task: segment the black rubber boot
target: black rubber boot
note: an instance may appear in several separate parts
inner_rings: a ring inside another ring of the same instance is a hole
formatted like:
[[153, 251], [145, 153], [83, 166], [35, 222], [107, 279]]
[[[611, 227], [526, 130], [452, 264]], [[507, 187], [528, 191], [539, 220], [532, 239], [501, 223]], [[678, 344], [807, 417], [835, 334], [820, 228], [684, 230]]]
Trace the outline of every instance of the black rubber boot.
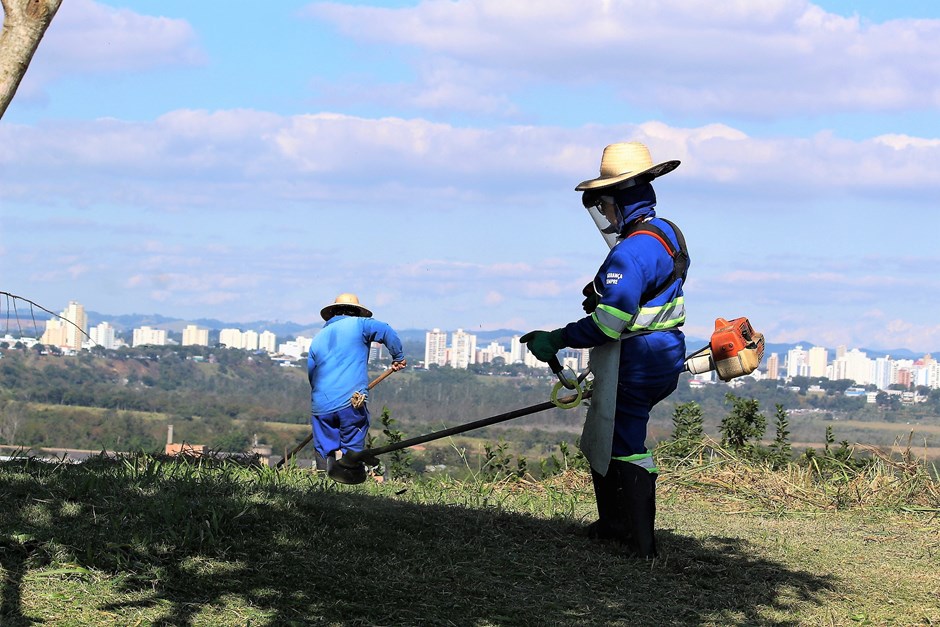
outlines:
[[367, 471], [365, 465], [361, 462], [349, 462], [343, 457], [336, 459], [335, 454], [331, 452], [327, 458], [327, 476], [339, 483], [354, 485], [362, 483], [367, 479]]
[[605, 477], [592, 468], [591, 472], [598, 513], [598, 520], [588, 526], [585, 531], [587, 538], [603, 540], [615, 540], [622, 541], [623, 528], [618, 510], [619, 505], [617, 492], [618, 488], [618, 481], [615, 470], [609, 469]]
[[644, 558], [653, 558], [657, 556], [655, 533], [655, 483], [657, 475], [638, 465], [620, 460], [611, 460], [611, 466], [607, 477], [616, 476], [618, 510], [622, 532], [621, 539], [634, 556]]

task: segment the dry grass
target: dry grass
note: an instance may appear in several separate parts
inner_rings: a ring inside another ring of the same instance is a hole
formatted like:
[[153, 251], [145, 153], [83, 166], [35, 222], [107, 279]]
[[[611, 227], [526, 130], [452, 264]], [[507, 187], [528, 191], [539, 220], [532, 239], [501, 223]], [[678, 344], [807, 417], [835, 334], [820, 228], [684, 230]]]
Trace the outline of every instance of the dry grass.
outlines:
[[773, 469], [768, 464], [755, 462], [732, 453], [710, 438], [689, 455], [661, 474], [660, 489], [667, 494], [680, 489], [712, 494], [772, 512], [816, 510], [822, 511], [854, 508], [921, 511], [940, 513], [940, 484], [931, 476], [929, 463], [914, 456], [909, 448], [901, 451], [886, 452], [877, 448], [858, 445], [873, 457], [871, 462], [859, 468], [832, 458], [817, 457], [808, 463], [791, 463], [781, 469]]

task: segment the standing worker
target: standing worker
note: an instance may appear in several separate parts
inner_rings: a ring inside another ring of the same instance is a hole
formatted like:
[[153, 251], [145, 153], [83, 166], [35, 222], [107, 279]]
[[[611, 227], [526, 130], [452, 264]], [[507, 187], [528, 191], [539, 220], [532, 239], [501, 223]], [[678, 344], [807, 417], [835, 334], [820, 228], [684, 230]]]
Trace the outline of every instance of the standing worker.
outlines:
[[674, 224], [655, 215], [656, 198], [651, 181], [677, 168], [680, 161], [669, 161], [654, 165], [647, 146], [636, 141], [609, 145], [603, 151], [599, 177], [582, 182], [575, 189], [583, 192], [582, 200], [611, 249], [591, 284], [585, 287], [583, 307], [588, 316], [553, 331], [531, 331], [520, 339], [539, 360], [548, 361], [562, 348], [592, 348], [590, 364], [594, 377], [594, 389], [580, 445], [590, 463], [599, 519], [585, 529], [590, 538], [620, 541], [636, 557], [651, 558], [657, 555], [654, 530], [656, 466], [645, 444], [650, 410], [676, 389], [686, 355], [685, 338], [679, 327], [685, 322], [683, 287], [689, 259], [682, 234]]
[[327, 473], [341, 482], [360, 483], [365, 476], [365, 466], [362, 461], [344, 465], [342, 458], [344, 453], [363, 450], [370, 423], [370, 415], [367, 405], [369, 386], [367, 366], [371, 342], [379, 342], [385, 345], [392, 357], [392, 370], [402, 370], [406, 365], [400, 337], [388, 324], [372, 318], [372, 312], [359, 304], [356, 294], [342, 293], [332, 303], [321, 310], [321, 315], [325, 322], [324, 328], [315, 336], [310, 345], [307, 362], [308, 378], [311, 387], [312, 429], [316, 449], [327, 462]]

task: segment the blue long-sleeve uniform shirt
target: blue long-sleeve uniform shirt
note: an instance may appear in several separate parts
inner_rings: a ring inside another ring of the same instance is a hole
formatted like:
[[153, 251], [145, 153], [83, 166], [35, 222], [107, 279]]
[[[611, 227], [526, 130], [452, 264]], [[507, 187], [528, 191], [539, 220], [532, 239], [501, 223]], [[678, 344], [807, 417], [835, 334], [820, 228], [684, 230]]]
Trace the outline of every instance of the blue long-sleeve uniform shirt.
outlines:
[[[641, 234], [620, 242], [609, 251], [594, 280], [594, 288], [599, 298], [599, 304], [608, 306], [631, 316], [643, 306], [662, 304], [682, 295], [681, 281], [677, 280], [661, 294], [647, 302], [642, 302], [643, 295], [653, 292], [665, 282], [673, 271], [674, 263], [664, 246], [654, 237]], [[622, 341], [619, 375], [620, 382], [640, 384], [656, 381], [665, 376], [675, 375], [683, 369], [685, 356], [685, 335], [677, 328], [640, 335], [628, 336]], [[614, 339], [600, 329], [594, 317], [589, 315], [564, 327], [562, 336], [567, 347], [580, 348], [597, 346]], [[664, 221], [653, 217], [652, 222], [666, 233], [678, 248], [678, 242], [672, 228]]]
[[367, 368], [369, 349], [372, 342], [380, 342], [386, 346], [395, 362], [405, 359], [399, 335], [387, 324], [372, 318], [338, 315], [326, 322], [323, 329], [315, 336], [310, 345], [307, 362], [308, 379], [311, 386], [311, 406], [313, 415], [319, 415], [338, 410], [351, 404], [351, 397], [356, 391], [368, 396], [368, 372]]

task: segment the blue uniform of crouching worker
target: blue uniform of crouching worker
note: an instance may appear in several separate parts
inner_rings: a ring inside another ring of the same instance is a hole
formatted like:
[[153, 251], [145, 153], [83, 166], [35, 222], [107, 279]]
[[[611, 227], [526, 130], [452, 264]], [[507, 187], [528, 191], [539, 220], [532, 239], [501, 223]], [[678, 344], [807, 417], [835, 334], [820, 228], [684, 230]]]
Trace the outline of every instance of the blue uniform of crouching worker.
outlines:
[[[634, 556], [653, 558], [657, 554], [654, 530], [656, 467], [645, 443], [651, 409], [675, 390], [685, 362], [685, 337], [679, 327], [685, 322], [683, 284], [689, 259], [681, 233], [671, 222], [655, 217], [656, 196], [650, 181], [676, 168], [680, 162], [672, 161], [653, 166], [647, 147], [634, 141], [606, 147], [599, 178], [583, 182], [576, 189], [585, 191], [583, 199], [611, 248], [594, 279], [584, 290], [586, 317], [550, 332], [534, 331], [521, 338], [537, 358], [547, 361], [561, 348], [592, 348], [591, 365], [596, 384], [580, 445], [591, 465], [599, 518], [585, 530], [589, 537], [621, 541]], [[602, 388], [609, 389], [609, 407], [605, 410]]]
[[353, 403], [354, 395], [361, 395], [364, 402], [368, 397], [368, 358], [371, 342], [379, 342], [385, 345], [391, 355], [394, 369], [404, 368], [405, 363], [402, 345], [397, 333], [387, 324], [372, 318], [372, 312], [360, 305], [354, 294], [341, 294], [333, 304], [322, 309], [321, 314], [326, 323], [310, 344], [307, 362], [308, 379], [311, 386], [311, 421], [316, 451], [328, 462], [348, 452], [363, 450], [370, 423], [370, 417], [367, 402]]

